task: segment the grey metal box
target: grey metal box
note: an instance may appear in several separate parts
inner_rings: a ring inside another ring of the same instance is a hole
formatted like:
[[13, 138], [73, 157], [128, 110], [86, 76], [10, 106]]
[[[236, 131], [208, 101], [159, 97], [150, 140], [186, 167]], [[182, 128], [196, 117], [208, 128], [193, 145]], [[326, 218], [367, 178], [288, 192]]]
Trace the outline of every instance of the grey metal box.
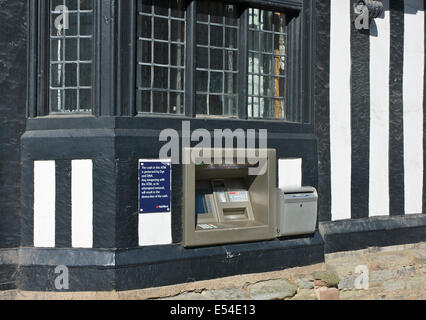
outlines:
[[283, 236], [289, 236], [315, 233], [317, 222], [317, 211], [318, 195], [316, 189], [312, 187], [302, 187], [298, 188], [277, 189], [277, 219], [278, 237]]

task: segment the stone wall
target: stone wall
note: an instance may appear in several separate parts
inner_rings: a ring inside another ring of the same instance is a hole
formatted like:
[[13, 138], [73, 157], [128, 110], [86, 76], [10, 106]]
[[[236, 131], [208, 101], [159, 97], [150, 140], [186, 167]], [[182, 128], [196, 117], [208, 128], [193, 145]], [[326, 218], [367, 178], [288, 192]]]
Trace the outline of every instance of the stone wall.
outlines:
[[[41, 293], [12, 291], [0, 292], [0, 299], [104, 299], [137, 300], [157, 299], [178, 300], [311, 300], [358, 300], [407, 299], [426, 300], [426, 243], [389, 247], [383, 248], [371, 248], [364, 250], [340, 253], [327, 254], [325, 263], [273, 272], [238, 276], [183, 284], [172, 286], [125, 292], [52, 293]], [[358, 266], [362, 266], [368, 270], [368, 290], [362, 289], [357, 289], [359, 276], [355, 271]]]

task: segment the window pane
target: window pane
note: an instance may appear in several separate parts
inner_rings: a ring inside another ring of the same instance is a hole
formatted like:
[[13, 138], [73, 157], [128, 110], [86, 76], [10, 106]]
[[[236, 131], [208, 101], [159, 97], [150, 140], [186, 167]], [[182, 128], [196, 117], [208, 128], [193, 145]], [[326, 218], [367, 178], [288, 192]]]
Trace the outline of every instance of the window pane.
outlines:
[[92, 35], [92, 24], [93, 14], [91, 13], [81, 13], [80, 16], [80, 26], [79, 24], [80, 30], [80, 35], [84, 35], [88, 36]]
[[209, 101], [210, 115], [218, 115], [216, 116], [224, 115], [224, 97], [221, 95], [210, 95], [209, 97]]
[[180, 114], [184, 112], [184, 95], [180, 93], [171, 93], [170, 96], [171, 112], [173, 113]]
[[197, 22], [196, 26], [197, 42], [196, 55], [197, 59], [196, 68], [196, 89], [197, 87], [196, 111], [198, 115], [236, 116], [237, 112], [236, 104], [237, 106], [238, 89], [236, 80], [238, 73], [238, 36], [239, 32], [238, 21], [238, 9], [236, 5], [220, 2], [199, 0], [197, 3]]
[[67, 4], [67, 6], [70, 11], [74, 10], [78, 10], [79, 9], [78, 5], [80, 1], [78, 0], [68, 0], [66, 6]]
[[144, 63], [151, 64], [152, 60], [152, 42], [150, 41], [139, 40], [138, 43], [138, 61]]
[[225, 52], [225, 67], [224, 69], [228, 71], [238, 71], [238, 52], [234, 50], [233, 51], [227, 50]]
[[91, 90], [83, 89], [82, 88], [79, 92], [80, 109], [83, 111], [89, 112], [90, 111], [92, 102], [91, 101], [92, 97]]
[[234, 28], [225, 28], [225, 46], [229, 48], [237, 48], [238, 46], [238, 30]]
[[63, 64], [61, 63], [59, 64], [55, 64], [51, 65], [51, 72], [50, 76], [51, 78], [51, 82], [50, 80], [51, 87], [60, 88], [64, 86], [64, 77]]
[[75, 63], [68, 63], [66, 64], [65, 65], [65, 86], [69, 88], [72, 87], [76, 88], [77, 86], [78, 73], [77, 72], [77, 64]]
[[224, 113], [227, 114], [236, 114], [237, 112], [237, 100], [235, 97], [225, 96], [225, 109]]
[[[69, 13], [69, 24], [68, 29], [65, 29], [65, 34], [67, 34], [69, 36], [78, 36], [79, 32], [79, 24], [78, 22], [79, 18], [79, 14], [73, 13]], [[68, 2], [70, 1], [65, 1]]]
[[160, 40], [168, 40], [169, 38], [169, 20], [165, 18], [154, 18], [154, 38]]
[[140, 110], [140, 112], [151, 112], [151, 91], [141, 90], [139, 90], [137, 94], [137, 105], [139, 106]]
[[138, 18], [138, 31], [139, 37], [146, 38], [151, 38], [152, 28], [152, 17], [149, 15], [139, 15]]
[[154, 91], [153, 91], [154, 111], [156, 113], [167, 113], [168, 99], [168, 93], [159, 91], [160, 92]]
[[64, 91], [62, 90], [57, 90], [51, 89], [50, 92], [50, 108], [51, 112], [61, 112], [59, 111], [63, 109], [64, 97], [63, 99]]
[[64, 52], [63, 51], [64, 40], [60, 39], [59, 40], [55, 39], [56, 40], [51, 40], [50, 51], [51, 51], [50, 56], [51, 61], [62, 61]]
[[168, 16], [169, 13], [170, 3], [168, 0], [156, 0], [153, 2], [157, 5], [154, 6], [155, 14], [157, 15]]
[[169, 45], [168, 43], [158, 42], [154, 42], [154, 62], [155, 64], [168, 65], [169, 61], [169, 57], [168, 52]]
[[206, 100], [207, 98], [205, 95], [197, 94], [196, 99], [196, 113], [200, 115], [207, 115], [207, 104]]
[[285, 92], [286, 82], [286, 47], [287, 35], [285, 15], [282, 13], [251, 8], [253, 9], [249, 9], [248, 60], [248, 114], [250, 118], [263, 118], [282, 119], [290, 121], [299, 121], [296, 115], [291, 113], [286, 107], [286, 96]]
[[138, 64], [137, 73], [137, 104], [138, 112], [159, 113], [171, 113], [180, 114], [184, 112], [185, 50], [185, 13], [183, 0], [168, 0], [154, 1], [138, 0], [138, 17], [137, 34], [138, 38], [137, 53]]
[[171, 44], [170, 49], [171, 61], [171, 65], [173, 66], [184, 67], [185, 65], [185, 47], [184, 45], [176, 44]]
[[[69, 112], [91, 112], [92, 104], [93, 38], [93, 0], [55, 0], [50, 2], [50, 78], [49, 82], [50, 86], [50, 112], [68, 113]], [[69, 21], [68, 27], [60, 17], [66, 15], [63, 9], [68, 9]]]
[[204, 47], [197, 47], [196, 51], [197, 65], [198, 69], [208, 69], [209, 67], [209, 49]]
[[80, 41], [80, 49], [79, 47], [80, 53], [80, 61], [88, 61], [88, 62], [92, 60], [92, 39], [90, 38], [81, 38]]
[[185, 30], [185, 22], [183, 21], [171, 20], [171, 41], [176, 42], [182, 42], [185, 40], [181, 37], [183, 37]]
[[91, 1], [81, 0], [80, 3], [80, 10], [90, 10], [88, 11], [93, 10], [93, 1]]
[[83, 64], [80, 64], [79, 66], [79, 70], [80, 86], [83, 87], [91, 87], [92, 75], [92, 71], [91, 64], [85, 64], [87, 63]]
[[205, 93], [209, 91], [207, 89], [208, 85], [208, 72], [206, 71], [197, 71], [196, 76], [197, 80], [196, 82], [197, 88], [197, 92], [200, 92]]
[[170, 69], [170, 79], [174, 81], [170, 81], [170, 89], [180, 91], [184, 90], [183, 83], [184, 85], [184, 74], [183, 70], [179, 69]]
[[224, 68], [223, 62], [224, 58], [224, 50], [218, 49], [211, 49], [209, 53], [210, 53], [210, 69], [219, 70], [223, 70]]
[[157, 89], [162, 89], [167, 88], [168, 84], [168, 68], [158, 67], [154, 67], [153, 71], [154, 75], [154, 88]]
[[152, 13], [152, 0], [140, 0], [138, 3], [139, 7], [138, 8], [139, 12], [150, 13]]
[[78, 59], [78, 44], [79, 40], [76, 38], [67, 38], [65, 41], [65, 49], [66, 47], [65, 54], [65, 60], [68, 61], [77, 61]]
[[78, 91], [75, 89], [69, 89], [65, 91], [65, 110], [70, 111], [68, 112], [73, 112], [77, 111], [78, 101]]
[[223, 26], [219, 26], [211, 25], [210, 28], [209, 33], [210, 31], [210, 44], [211, 46], [220, 47], [224, 47], [224, 30]]
[[210, 92], [215, 93], [222, 93], [223, 91], [223, 84], [224, 80], [223, 73], [221, 72], [211, 72], [210, 75]]
[[197, 40], [197, 44], [202, 45], [206, 45], [206, 47], [209, 43], [209, 35], [208, 24], [198, 24], [197, 27], [196, 34]]
[[225, 73], [225, 93], [230, 94], [232, 94], [235, 90], [237, 87], [237, 74], [233, 73]]
[[146, 88], [151, 88], [152, 85], [151, 80], [152, 80], [151, 75], [151, 67], [146, 65], [138, 65], [137, 68], [137, 84], [138, 88], [143, 88], [148, 89]]

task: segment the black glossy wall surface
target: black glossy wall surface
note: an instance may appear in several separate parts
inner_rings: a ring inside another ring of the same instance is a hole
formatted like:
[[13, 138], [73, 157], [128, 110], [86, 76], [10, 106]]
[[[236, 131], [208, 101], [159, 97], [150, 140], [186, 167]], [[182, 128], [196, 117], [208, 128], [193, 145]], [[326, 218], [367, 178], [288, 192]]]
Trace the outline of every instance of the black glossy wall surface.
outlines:
[[27, 0], [1, 0], [0, 5], [0, 123], [0, 248], [10, 248], [19, 246], [20, 240], [20, 221], [19, 217], [20, 207], [20, 138], [25, 128], [26, 82], [26, 58], [26, 12]]
[[329, 115], [329, 82], [330, 54], [329, 50], [324, 49], [330, 47], [330, 0], [317, 1], [316, 12], [316, 26], [317, 30], [316, 35], [315, 85], [314, 98], [315, 120], [315, 127], [318, 138], [318, 191], [321, 196], [319, 199], [319, 221], [331, 221], [331, 210], [330, 173], [330, 131], [329, 124], [330, 120]]

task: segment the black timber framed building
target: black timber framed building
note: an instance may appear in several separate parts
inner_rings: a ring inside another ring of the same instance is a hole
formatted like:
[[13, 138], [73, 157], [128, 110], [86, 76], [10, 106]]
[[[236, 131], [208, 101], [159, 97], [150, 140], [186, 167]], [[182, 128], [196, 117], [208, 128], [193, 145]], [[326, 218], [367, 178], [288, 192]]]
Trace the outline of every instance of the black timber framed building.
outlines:
[[[425, 25], [423, 0], [384, 0], [384, 14], [371, 22], [369, 30], [357, 30], [353, 22], [356, 17], [352, 0], [254, 0], [232, 1], [182, 0], [149, 1], [141, 0], [5, 0], [0, 5], [0, 66], [0, 288], [36, 291], [55, 291], [55, 267], [62, 265], [69, 267], [71, 291], [102, 291], [139, 289], [248, 273], [272, 271], [324, 261], [324, 253], [426, 241], [424, 128], [425, 86]], [[189, 123], [192, 129], [268, 130], [268, 148], [276, 149], [278, 171], [277, 183], [295, 161], [301, 185], [313, 186], [319, 191], [318, 228], [313, 235], [277, 238], [273, 240], [188, 248], [183, 247], [183, 165], [172, 164], [171, 213], [159, 220], [155, 217], [145, 218], [138, 210], [138, 165], [140, 159], [157, 159], [162, 145], [158, 138], [164, 129], [173, 129], [182, 137], [182, 123]], [[148, 228], [159, 228], [152, 239], [140, 239], [145, 222]], [[66, 7], [67, 21], [58, 28], [57, 19], [63, 14]]]

